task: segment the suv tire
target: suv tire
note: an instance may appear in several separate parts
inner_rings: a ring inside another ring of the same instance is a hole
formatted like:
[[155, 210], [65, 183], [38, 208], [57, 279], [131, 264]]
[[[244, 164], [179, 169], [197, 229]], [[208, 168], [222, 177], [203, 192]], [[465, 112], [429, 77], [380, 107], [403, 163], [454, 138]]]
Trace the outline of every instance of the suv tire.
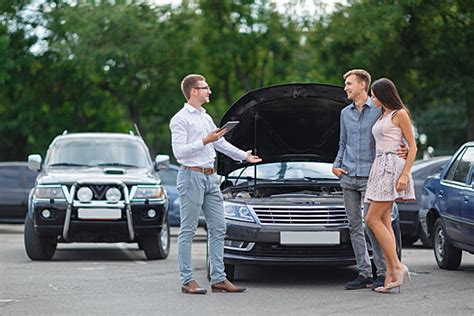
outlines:
[[434, 228], [434, 238], [433, 247], [436, 261], [439, 267], [443, 269], [454, 270], [458, 268], [461, 262], [462, 256], [462, 251], [455, 247], [450, 244], [445, 228], [441, 219], [440, 218], [436, 220]]
[[55, 252], [57, 247], [57, 243], [55, 239], [50, 237], [43, 237], [38, 235], [35, 230], [33, 222], [27, 214], [25, 221], [24, 236], [24, 242], [26, 251], [29, 258], [33, 260], [50, 260], [53, 256]]
[[144, 250], [146, 256], [148, 260], [158, 260], [165, 259], [168, 257], [170, 250], [170, 228], [167, 218], [162, 229], [159, 234], [155, 235], [147, 235], [140, 237], [139, 242], [139, 247]]

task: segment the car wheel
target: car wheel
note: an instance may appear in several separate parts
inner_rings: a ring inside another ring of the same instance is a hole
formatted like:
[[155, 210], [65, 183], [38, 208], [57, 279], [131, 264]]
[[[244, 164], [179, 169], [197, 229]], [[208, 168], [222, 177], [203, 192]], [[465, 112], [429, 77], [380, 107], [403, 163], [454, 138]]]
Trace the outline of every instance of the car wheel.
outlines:
[[441, 219], [437, 219], [435, 223], [433, 247], [436, 261], [439, 267], [443, 269], [454, 270], [458, 268], [461, 262], [462, 256], [462, 251], [459, 249], [451, 245], [447, 236], [446, 231]]
[[28, 256], [31, 260], [50, 260], [53, 256], [57, 247], [57, 243], [56, 239], [49, 237], [44, 237], [40, 236], [36, 233], [32, 219], [27, 216], [25, 220], [24, 237], [24, 241], [26, 252]]
[[139, 241], [139, 247], [144, 250], [146, 256], [148, 260], [158, 260], [165, 259], [168, 257], [170, 249], [170, 230], [168, 220], [166, 220], [160, 233], [156, 235], [146, 235], [141, 237]]

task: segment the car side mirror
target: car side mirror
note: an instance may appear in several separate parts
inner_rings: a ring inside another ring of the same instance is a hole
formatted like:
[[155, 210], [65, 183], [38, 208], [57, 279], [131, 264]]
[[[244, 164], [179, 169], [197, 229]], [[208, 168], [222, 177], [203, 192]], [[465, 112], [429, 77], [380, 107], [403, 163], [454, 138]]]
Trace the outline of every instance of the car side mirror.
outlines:
[[28, 156], [28, 169], [32, 171], [41, 171], [42, 167], [42, 160], [41, 155], [37, 154], [32, 154]]
[[157, 155], [155, 158], [155, 170], [160, 171], [158, 170], [168, 169], [170, 165], [170, 157], [167, 155]]

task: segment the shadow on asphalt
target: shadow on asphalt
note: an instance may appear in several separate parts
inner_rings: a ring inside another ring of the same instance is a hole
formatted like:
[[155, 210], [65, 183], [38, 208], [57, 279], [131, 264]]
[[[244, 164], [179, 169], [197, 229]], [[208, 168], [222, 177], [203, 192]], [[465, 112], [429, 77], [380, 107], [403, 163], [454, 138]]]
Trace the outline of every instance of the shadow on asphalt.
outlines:
[[92, 246], [88, 247], [81, 246], [81, 244], [70, 244], [74, 247], [68, 248], [60, 248], [63, 247], [60, 243], [52, 260], [57, 262], [70, 261], [121, 261], [142, 260], [146, 260], [144, 252], [136, 247], [136, 249], [132, 248], [128, 245], [126, 252], [116, 246], [104, 247], [96, 247]]
[[243, 265], [238, 265], [235, 272], [236, 281], [241, 281], [247, 284], [256, 283], [262, 284], [262, 282], [272, 285], [293, 286], [298, 285], [302, 286], [306, 285], [310, 286], [319, 285], [328, 285], [339, 284], [343, 287], [345, 283], [353, 279], [358, 275], [355, 266], [345, 267], [323, 266], [311, 266], [307, 265], [299, 266], [288, 265], [284, 266], [265, 266]]

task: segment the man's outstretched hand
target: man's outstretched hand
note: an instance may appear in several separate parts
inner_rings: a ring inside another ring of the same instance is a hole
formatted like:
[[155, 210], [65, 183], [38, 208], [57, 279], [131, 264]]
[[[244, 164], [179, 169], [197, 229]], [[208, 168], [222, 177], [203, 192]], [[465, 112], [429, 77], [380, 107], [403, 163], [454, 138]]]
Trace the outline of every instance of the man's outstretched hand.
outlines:
[[246, 161], [250, 163], [257, 163], [262, 161], [263, 160], [259, 157], [255, 155], [252, 155], [252, 151], [250, 150], [247, 151], [247, 156]]

